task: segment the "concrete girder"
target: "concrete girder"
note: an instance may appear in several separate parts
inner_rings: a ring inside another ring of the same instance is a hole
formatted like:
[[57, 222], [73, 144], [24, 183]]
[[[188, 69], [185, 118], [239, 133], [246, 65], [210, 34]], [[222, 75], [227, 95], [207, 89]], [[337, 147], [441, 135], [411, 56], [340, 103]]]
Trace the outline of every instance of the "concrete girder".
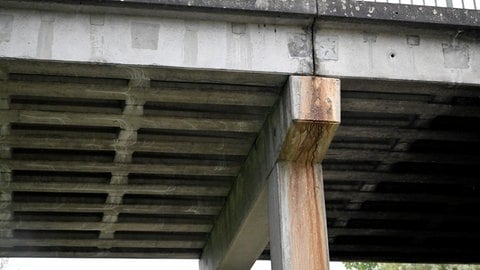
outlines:
[[[156, 66], [205, 70], [218, 70], [278, 74], [312, 74], [345, 78], [358, 78], [475, 84], [480, 84], [477, 75], [480, 71], [480, 44], [473, 30], [434, 29], [404, 25], [380, 25], [374, 22], [355, 23], [321, 20], [316, 23], [313, 36], [306, 26], [241, 23], [160, 17], [146, 17], [115, 14], [94, 14], [18, 9], [3, 9], [1, 16], [4, 34], [0, 43], [0, 57], [30, 60], [49, 60], [80, 63], [104, 63], [137, 66]], [[132, 78], [140, 76], [132, 71]]]
[[453, 84], [480, 84], [480, 43], [474, 32], [458, 30], [417, 28], [410, 26], [388, 25], [380, 25], [373, 22], [355, 23], [332, 21], [321, 21], [316, 25], [314, 46], [315, 50], [316, 75], [346, 78], [360, 78], [378, 80], [391, 80], [437, 82]]
[[27, 59], [63, 61], [87, 63], [100, 63], [209, 69], [295, 74], [312, 73], [311, 36], [302, 26], [273, 25], [246, 23], [233, 23], [225, 21], [205, 21], [159, 17], [132, 16], [113, 14], [91, 14], [21, 9], [2, 9], [0, 19], [3, 23], [3, 33], [0, 37], [0, 57]]

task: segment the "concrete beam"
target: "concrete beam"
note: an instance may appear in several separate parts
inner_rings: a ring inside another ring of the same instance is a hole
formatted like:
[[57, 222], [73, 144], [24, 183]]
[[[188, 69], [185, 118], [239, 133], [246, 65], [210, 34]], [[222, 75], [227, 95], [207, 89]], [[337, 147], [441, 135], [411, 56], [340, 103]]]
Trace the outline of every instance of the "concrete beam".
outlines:
[[[466, 26], [459, 30], [447, 27], [432, 29], [410, 24], [400, 25], [390, 20], [390, 25], [380, 25], [374, 20], [352, 21], [353, 16], [348, 20], [325, 20], [336, 16], [325, 15], [316, 26], [313, 44], [311, 32], [305, 28], [310, 24], [295, 25], [259, 24], [240, 19], [235, 22], [228, 20], [200, 20], [194, 17], [151, 16], [116, 13], [80, 13], [75, 10], [51, 9], [3, 9], [0, 16], [5, 34], [0, 41], [0, 58], [16, 60], [6, 66], [7, 72], [19, 65], [16, 61], [47, 61], [54, 60], [58, 63], [76, 63], [71, 69], [76, 69], [78, 64], [117, 64], [113, 69], [119, 66], [130, 67], [133, 79], [139, 71], [149, 73], [146, 67], [169, 69], [194, 69], [198, 71], [189, 76], [201, 76], [200, 80], [205, 80], [204, 75], [195, 75], [202, 71], [222, 71], [257, 74], [312, 74], [345, 78], [360, 78], [478, 84], [480, 46], [477, 32]], [[197, 11], [190, 12], [182, 6], [184, 14], [196, 14]], [[154, 79], [157, 74], [144, 74]], [[172, 5], [159, 5], [167, 9]], [[311, 56], [314, 47], [315, 57]], [[312, 67], [316, 62], [315, 73]], [[208, 80], [215, 80], [212, 75]]]
[[[12, 201], [12, 194], [11, 190], [3, 189], [3, 187], [0, 191], [0, 220], [13, 220], [13, 211], [10, 210], [9, 207]], [[12, 170], [0, 164], [0, 185], [7, 185], [11, 184], [12, 180]], [[10, 136], [11, 130], [11, 122], [0, 119], [0, 137]], [[12, 150], [9, 145], [4, 143], [0, 143], [0, 158], [3, 159], [12, 158]], [[8, 110], [11, 106], [9, 97], [4, 95], [5, 94], [0, 94], [0, 110]], [[0, 229], [0, 238], [13, 238], [13, 230], [2, 226]], [[6, 80], [2, 80], [7, 76], [2, 76], [0, 82], [3, 84]]]
[[291, 76], [283, 94], [265, 123], [231, 191], [224, 208], [218, 217], [210, 238], [204, 250], [200, 263], [202, 269], [249, 269], [264, 249], [269, 240], [268, 217], [268, 187], [272, 177], [277, 177], [274, 172], [278, 160], [294, 160], [320, 162], [323, 158], [340, 120], [340, 89], [338, 80], [313, 77], [303, 77]]
[[480, 84], [480, 43], [475, 32], [440, 29], [413, 28], [409, 26], [379, 25], [372, 22], [354, 23], [348, 23], [336, 21], [320, 21], [316, 27], [315, 34], [315, 58], [317, 75], [350, 78], [398, 80], [438, 82], [456, 84]]
[[[19, 211], [48, 212], [99, 213], [97, 212], [112, 211], [125, 213], [144, 214], [156, 214], [161, 213], [167, 215], [204, 215], [217, 215], [221, 208], [220, 204], [216, 205], [211, 203], [205, 204], [200, 204], [194, 201], [188, 204], [176, 202], [166, 203], [162, 205], [153, 205], [149, 204], [143, 205], [130, 205], [100, 204], [94, 204], [64, 203], [60, 205], [56, 203], [13, 203], [0, 201], [0, 213]], [[5, 220], [9, 218], [1, 218]]]
[[159, 164], [155, 166], [151, 166], [150, 164], [123, 164], [100, 162], [65, 161], [38, 161], [25, 163], [20, 160], [4, 159], [0, 165], [0, 170], [28, 170], [49, 171], [51, 170], [58, 171], [97, 172], [123, 172], [138, 173], [161, 174], [194, 175], [236, 176], [240, 166], [234, 165], [195, 165]]
[[199, 220], [192, 219], [171, 218], [155, 223], [142, 223], [138, 222], [120, 223], [90, 222], [71, 222], [49, 221], [0, 221], [0, 227], [5, 229], [26, 230], [77, 230], [96, 231], [108, 229], [112, 229], [115, 231], [151, 232], [171, 232], [195, 232], [206, 233], [210, 232], [212, 225], [208, 223], [199, 223]]
[[114, 184], [88, 184], [66, 183], [59, 184], [57, 183], [36, 183], [33, 185], [29, 182], [25, 183], [21, 182], [6, 182], [7, 180], [2, 180], [0, 187], [3, 192], [23, 191], [34, 192], [65, 192], [88, 193], [104, 193], [107, 189], [113, 193], [119, 193], [155, 195], [186, 196], [210, 196], [215, 197], [226, 196], [229, 192], [228, 186], [212, 186], [206, 185], [202, 186], [198, 185], [195, 186], [167, 184], [153, 185], [134, 185], [122, 183], [117, 184], [118, 182], [125, 181], [122, 174], [115, 174], [114, 177], [116, 178]]
[[[249, 92], [260, 93], [263, 87], [268, 87], [267, 92], [277, 93], [288, 79], [288, 75], [277, 73], [240, 72], [225, 70], [209, 70], [177, 68], [164, 68], [155, 66], [121, 65], [112, 65], [107, 63], [89, 62], [85, 63], [73, 62], [61, 62], [12, 58], [0, 58], [0, 76], [9, 76], [9, 74], [19, 74], [63, 76], [72, 77], [109, 78], [122, 80], [121, 85], [114, 84], [113, 89], [105, 84], [103, 89], [107, 91], [106, 95], [101, 96], [95, 91], [88, 91], [89, 96], [102, 99], [115, 99], [124, 97], [121, 92], [128, 91], [128, 87], [124, 88], [128, 80], [145, 76], [151, 79], [152, 84], [156, 84], [152, 89], [152, 95], [144, 94], [146, 99], [154, 101], [157, 96], [161, 101], [165, 98], [173, 102], [182, 102], [193, 103], [200, 97], [200, 93], [210, 92], [206, 97], [212, 94], [216, 96], [221, 92], [226, 93], [223, 89], [234, 90], [241, 95], [224, 97], [231, 100], [241, 100], [243, 105], [245, 101], [243, 94]], [[164, 95], [160, 95], [160, 89], [163, 93], [177, 95], [179, 89], [185, 91], [185, 83], [189, 84], [190, 88], [198, 93], [191, 92], [180, 96], [192, 98], [190, 102], [184, 100], [173, 100]], [[56, 91], [55, 95], [63, 96], [57, 92], [67, 91], [67, 95], [77, 92], [73, 97], [81, 97], [80, 93], [66, 84], [62, 84], [68, 87], [61, 87], [61, 91]], [[274, 94], [268, 97], [263, 95], [260, 99], [270, 102], [267, 106], [271, 106], [278, 96]], [[35, 82], [36, 87], [42, 87], [40, 92], [45, 91], [45, 87], [41, 86], [41, 82]], [[25, 85], [17, 85], [20, 91], [26, 90]], [[120, 92], [120, 96], [110, 95], [114, 91]], [[94, 90], [96, 87], [90, 88], [87, 90]], [[33, 95], [29, 91], [26, 95]], [[250, 89], [245, 91], [245, 86]], [[211, 89], [215, 93], [210, 93]], [[252, 102], [250, 97], [248, 102]], [[57, 85], [52, 88], [60, 87]], [[179, 84], [170, 82], [179, 82]], [[175, 92], [168, 91], [175, 90]]]
[[122, 100], [126, 98], [152, 102], [157, 102], [180, 103], [210, 105], [212, 106], [219, 105], [259, 106], [268, 108], [272, 106], [277, 97], [276, 88], [269, 88], [270, 92], [264, 90], [266, 88], [229, 85], [199, 84], [190, 84], [188, 89], [180, 84], [166, 84], [155, 87], [149, 87], [149, 91], [132, 91], [132, 87], [127, 86], [109, 85], [89, 85], [74, 83], [25, 82], [15, 81], [3, 81], [2, 86], [3, 90], [1, 94], [4, 97], [0, 101], [9, 101], [6, 96], [25, 95], [40, 97], [44, 97], [55, 96], [69, 98], [90, 98]]
[[200, 138], [196, 138], [196, 142], [172, 138], [167, 137], [165, 141], [160, 142], [140, 141], [109, 139], [101, 139], [83, 138], [79, 139], [51, 138], [34, 138], [27, 136], [0, 136], [0, 144], [4, 144], [16, 148], [22, 148], [26, 149], [31, 148], [83, 150], [100, 150], [113, 151], [116, 149], [122, 149], [130, 151], [149, 152], [147, 151], [167, 153], [196, 154], [219, 155], [234, 155], [241, 156], [247, 154], [251, 145], [246, 141], [239, 139], [226, 139], [220, 144], [210, 141], [202, 142]]
[[153, 116], [155, 117], [144, 117], [136, 115], [116, 115], [88, 113], [76, 113], [48, 112], [37, 110], [15, 110], [1, 110], [2, 114], [1, 120], [5, 122], [9, 122], [35, 124], [47, 124], [84, 125], [109, 127], [113, 126], [123, 129], [128, 129], [151, 128], [177, 130], [204, 131], [234, 132], [253, 133], [258, 131], [262, 124], [261, 120], [238, 120], [222, 119], [215, 121], [211, 121], [212, 119], [205, 118], [185, 117], [180, 119], [173, 117]]
[[194, 19], [136, 16], [116, 14], [106, 14], [32, 10], [26, 9], [3, 9], [0, 15], [3, 33], [0, 37], [0, 57], [34, 60], [48, 60], [83, 63], [101, 63], [166, 67], [175, 67], [216, 70], [244, 71], [292, 74], [304, 74], [312, 72], [311, 34], [303, 26], [243, 23], [234, 23], [226, 21], [209, 21]]

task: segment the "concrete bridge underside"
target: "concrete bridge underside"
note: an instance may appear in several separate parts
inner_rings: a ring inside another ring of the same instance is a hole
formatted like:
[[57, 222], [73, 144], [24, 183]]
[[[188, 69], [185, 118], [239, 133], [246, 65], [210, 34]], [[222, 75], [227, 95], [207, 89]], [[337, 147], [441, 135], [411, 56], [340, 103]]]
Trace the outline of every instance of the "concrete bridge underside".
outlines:
[[[259, 258], [275, 257], [274, 269], [318, 269], [318, 265], [329, 259], [425, 262], [479, 262], [480, 188], [478, 169], [480, 162], [480, 74], [479, 11], [426, 7], [412, 7], [348, 1], [139, 1], [41, 1], [2, 1], [0, 8], [0, 256], [40, 257], [201, 258], [202, 269], [247, 269]], [[303, 239], [315, 263], [299, 268], [302, 250], [294, 245]]]

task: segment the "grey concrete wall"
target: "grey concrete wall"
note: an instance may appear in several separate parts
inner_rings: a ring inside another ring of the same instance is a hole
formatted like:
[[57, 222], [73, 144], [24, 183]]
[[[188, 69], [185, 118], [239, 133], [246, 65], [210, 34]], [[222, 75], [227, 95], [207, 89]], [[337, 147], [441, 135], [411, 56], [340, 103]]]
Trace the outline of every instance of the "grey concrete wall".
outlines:
[[316, 64], [316, 74], [327, 76], [367, 78], [397, 80], [433, 81], [455, 83], [480, 84], [480, 42], [474, 32], [464, 31], [423, 29], [403, 26], [353, 23], [324, 22], [317, 25], [315, 36]]
[[155, 17], [74, 13], [17, 9], [2, 9], [0, 13], [0, 57], [8, 57], [30, 59], [83, 62], [100, 62], [116, 64], [143, 65], [211, 69], [218, 69], [278, 73], [308, 73], [312, 72], [311, 35], [300, 26], [287, 26], [219, 21], [189, 20]]
[[286, 25], [231, 21], [227, 20], [205, 20], [192, 18], [195, 12], [185, 12], [187, 18], [177, 17], [148, 16], [73, 12], [55, 10], [5, 9], [0, 10], [0, 57], [80, 63], [100, 63], [193, 69], [216, 70], [277, 74], [312, 74], [337, 77], [480, 84], [480, 48], [478, 31], [470, 28], [432, 28], [424, 25], [380, 24], [373, 20], [353, 21], [322, 18], [313, 25]]

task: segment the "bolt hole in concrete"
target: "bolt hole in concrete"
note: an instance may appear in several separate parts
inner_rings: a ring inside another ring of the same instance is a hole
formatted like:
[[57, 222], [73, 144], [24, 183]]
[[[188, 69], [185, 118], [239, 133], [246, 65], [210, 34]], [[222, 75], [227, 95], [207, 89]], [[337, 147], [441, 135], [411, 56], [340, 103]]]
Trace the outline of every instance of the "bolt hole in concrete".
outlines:
[[392, 58], [392, 59], [396, 57], [396, 54], [394, 53], [390, 53], [390, 58]]

